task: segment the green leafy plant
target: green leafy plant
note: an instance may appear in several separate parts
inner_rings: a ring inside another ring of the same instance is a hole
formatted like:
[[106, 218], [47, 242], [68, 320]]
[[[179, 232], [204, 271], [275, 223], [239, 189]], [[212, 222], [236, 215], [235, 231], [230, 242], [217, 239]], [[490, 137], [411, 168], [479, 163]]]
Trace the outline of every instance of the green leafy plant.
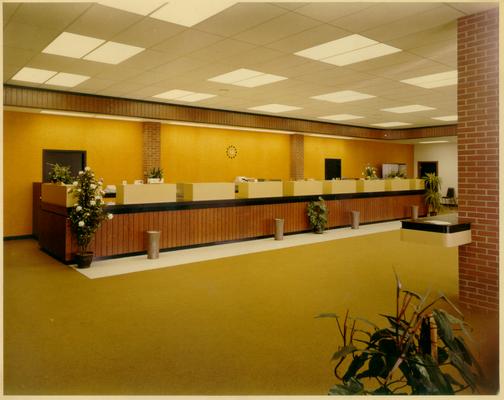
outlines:
[[399, 178], [406, 179], [407, 177], [406, 173], [405, 173], [401, 171], [394, 171], [396, 172], [392, 172], [387, 175], [387, 178]]
[[[316, 318], [335, 318], [338, 332], [343, 342], [332, 359], [337, 362], [334, 372], [339, 382], [329, 390], [330, 395], [356, 395], [373, 394], [377, 395], [406, 394], [418, 395], [453, 394], [469, 388], [475, 393], [481, 376], [481, 369], [459, 332], [469, 336], [465, 322], [442, 309], [432, 308], [438, 301], [444, 301], [454, 309], [458, 314], [462, 315], [446, 296], [441, 294], [432, 300], [428, 293], [423, 296], [408, 290], [404, 290], [396, 274], [396, 315], [381, 315], [389, 323], [382, 328], [364, 319], [350, 317], [348, 310], [342, 322], [336, 314], [321, 314]], [[362, 323], [371, 328], [367, 330], [361, 328]], [[339, 371], [346, 365], [344, 372]]]
[[364, 179], [371, 180], [378, 179], [377, 172], [376, 168], [368, 164], [365, 167], [363, 172], [362, 173], [363, 177], [364, 175]]
[[425, 177], [423, 178], [425, 182], [425, 191], [424, 200], [430, 214], [430, 215], [434, 215], [438, 213], [441, 209], [441, 178], [437, 176], [433, 173], [427, 173]]
[[69, 166], [63, 166], [56, 163], [54, 164], [50, 163], [46, 163], [52, 167], [51, 171], [49, 173], [49, 179], [52, 183], [56, 183], [71, 184], [73, 181], [73, 177], [71, 173], [71, 170]]
[[149, 170], [148, 177], [150, 179], [162, 179], [163, 177], [163, 170], [160, 168], [153, 167], [153, 168]]
[[97, 180], [89, 167], [85, 167], [84, 171], [80, 171], [70, 191], [78, 200], [70, 210], [69, 215], [72, 230], [75, 233], [80, 254], [84, 254], [88, 251], [89, 245], [95, 233], [104, 219], [112, 219], [113, 215], [105, 211], [105, 204], [103, 200], [104, 191], [102, 189], [102, 180]]
[[319, 196], [319, 200], [310, 202], [307, 207], [307, 213], [309, 220], [310, 225], [316, 233], [322, 233], [324, 230], [328, 220], [328, 209], [326, 204], [323, 198]]

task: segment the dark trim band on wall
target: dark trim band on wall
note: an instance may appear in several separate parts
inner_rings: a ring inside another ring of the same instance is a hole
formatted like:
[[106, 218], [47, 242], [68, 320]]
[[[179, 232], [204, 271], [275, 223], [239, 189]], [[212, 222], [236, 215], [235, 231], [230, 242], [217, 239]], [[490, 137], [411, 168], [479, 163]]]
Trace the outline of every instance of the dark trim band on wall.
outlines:
[[313, 133], [371, 139], [395, 140], [404, 139], [449, 136], [456, 136], [456, 125], [451, 125], [393, 130], [389, 129], [377, 129], [351, 126], [292, 118], [262, 115], [233, 111], [229, 111], [190, 106], [179, 105], [85, 94], [9, 85], [4, 85], [4, 106], [36, 108], [64, 111], [96, 113], [123, 116], [231, 126], [237, 127], [278, 130], [284, 130], [292, 132]]
[[30, 234], [26, 235], [8, 236], [4, 236], [3, 240], [6, 241], [20, 240], [31, 239], [36, 239], [36, 238], [33, 234]]

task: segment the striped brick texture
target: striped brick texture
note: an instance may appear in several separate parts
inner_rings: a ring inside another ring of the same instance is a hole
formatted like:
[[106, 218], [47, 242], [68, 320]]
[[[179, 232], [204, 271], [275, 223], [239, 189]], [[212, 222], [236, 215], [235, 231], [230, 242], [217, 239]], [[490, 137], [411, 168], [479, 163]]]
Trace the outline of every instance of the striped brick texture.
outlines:
[[158, 122], [143, 122], [143, 166], [144, 174], [148, 174], [149, 171], [153, 168], [159, 168], [161, 165], [161, 124]]
[[458, 19], [458, 148], [459, 216], [472, 221], [472, 243], [461, 247], [459, 251], [459, 296], [461, 304], [467, 308], [481, 310], [489, 312], [498, 311], [499, 293], [499, 224], [499, 206], [498, 101], [498, 34], [498, 8]]
[[304, 179], [304, 136], [299, 134], [295, 134], [290, 136], [290, 178], [293, 180]]

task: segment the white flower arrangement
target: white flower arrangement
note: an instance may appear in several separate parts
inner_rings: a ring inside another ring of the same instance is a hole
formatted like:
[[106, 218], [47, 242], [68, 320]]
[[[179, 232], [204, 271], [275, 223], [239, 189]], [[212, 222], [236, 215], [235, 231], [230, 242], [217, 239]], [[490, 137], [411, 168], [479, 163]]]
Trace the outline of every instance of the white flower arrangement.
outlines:
[[82, 254], [86, 252], [95, 233], [103, 220], [107, 219], [109, 220], [113, 218], [112, 214], [105, 211], [105, 204], [102, 200], [102, 195], [101, 184], [96, 180], [90, 167], [86, 167], [83, 171], [79, 171], [78, 177], [71, 190], [75, 194], [78, 199], [73, 208], [70, 209], [69, 216], [73, 232], [75, 233], [80, 254]]
[[365, 179], [369, 180], [378, 179], [377, 172], [376, 168], [371, 166], [370, 164], [367, 164], [365, 167], [363, 172], [362, 173]]

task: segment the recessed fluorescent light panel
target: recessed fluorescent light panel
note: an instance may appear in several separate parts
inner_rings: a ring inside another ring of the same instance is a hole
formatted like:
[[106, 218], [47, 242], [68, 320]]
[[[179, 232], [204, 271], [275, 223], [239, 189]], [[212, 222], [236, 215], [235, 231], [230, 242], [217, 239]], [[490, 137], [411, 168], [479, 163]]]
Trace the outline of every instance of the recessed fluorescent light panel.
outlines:
[[353, 34], [340, 39], [329, 42], [309, 48], [303, 50], [295, 53], [296, 55], [328, 63], [339, 66], [343, 66], [371, 59], [380, 57], [402, 51], [401, 49], [390, 46], [357, 34]]
[[368, 99], [376, 96], [363, 93], [350, 90], [346, 90], [344, 91], [339, 91], [311, 97], [312, 99], [328, 101], [338, 103], [342, 103], [354, 101]]
[[242, 68], [228, 73], [216, 76], [212, 78], [208, 79], [208, 81], [228, 84], [245, 87], [254, 87], [261, 86], [267, 84], [276, 82], [287, 79], [286, 77], [271, 74], [267, 74], [262, 72]]
[[89, 76], [59, 72], [51, 78], [44, 83], [46, 84], [59, 86], [70, 87], [74, 87], [85, 81], [90, 78]]
[[331, 115], [319, 117], [321, 119], [323, 119], [335, 121], [342, 121], [358, 119], [364, 118], [363, 116], [359, 116], [350, 114], [338, 114], [334, 115]]
[[433, 117], [431, 118], [435, 120], [446, 121], [456, 121], [458, 120], [458, 116], [456, 115], [450, 115], [448, 116]]
[[259, 106], [249, 108], [249, 110], [260, 111], [275, 113], [278, 113], [291, 111], [300, 109], [300, 107], [291, 106], [279, 104], [269, 104], [265, 105]]
[[203, 93], [199, 93], [183, 90], [175, 89], [169, 91], [158, 94], [152, 97], [163, 99], [174, 100], [186, 102], [195, 102], [214, 97], [217, 95]]
[[45, 110], [41, 110], [40, 113], [43, 114], [59, 115], [64, 116], [77, 117], [94, 118], [95, 116], [94, 114], [84, 113], [71, 112], [61, 111]]
[[63, 32], [41, 52], [49, 54], [64, 56], [74, 58], [80, 58], [96, 48], [105, 42], [105, 40], [95, 38], [71, 33], [67, 32]]
[[439, 141], [423, 141], [418, 143], [423, 144], [429, 144], [442, 143], [446, 143], [450, 142], [445, 140], [441, 140]]
[[172, 0], [167, 4], [151, 14], [150, 17], [158, 19], [187, 27], [191, 27], [235, 4], [237, 2], [233, 0], [221, 0], [217, 1], [201, 0]]
[[43, 83], [49, 79], [53, 76], [57, 74], [57, 72], [48, 70], [26, 67], [24, 67], [14, 75], [10, 80], [14, 80], [35, 83]]
[[160, 1], [153, 1], [125, 0], [106, 0], [104, 1], [100, 1], [99, 4], [106, 6], [141, 15], [145, 16], [149, 14], [160, 7], [161, 5], [166, 4], [167, 1], [164, 0]]
[[422, 111], [433, 110], [436, 108], [420, 105], [406, 105], [408, 106], [404, 106], [389, 108], [381, 109], [381, 111], [384, 111], [396, 113], [409, 113]]
[[384, 127], [391, 127], [404, 126], [411, 125], [411, 123], [397, 122], [383, 122], [385, 123], [380, 123], [372, 124], [373, 126]]
[[457, 70], [453, 70], [441, 73], [440, 73], [421, 76], [404, 80], [401, 80], [402, 83], [406, 83], [412, 85], [424, 88], [434, 88], [453, 85], [457, 85], [457, 79], [458, 75]]
[[95, 61], [110, 64], [118, 64], [135, 55], [145, 50], [145, 48], [123, 44], [109, 41], [90, 53], [83, 58], [86, 60]]

